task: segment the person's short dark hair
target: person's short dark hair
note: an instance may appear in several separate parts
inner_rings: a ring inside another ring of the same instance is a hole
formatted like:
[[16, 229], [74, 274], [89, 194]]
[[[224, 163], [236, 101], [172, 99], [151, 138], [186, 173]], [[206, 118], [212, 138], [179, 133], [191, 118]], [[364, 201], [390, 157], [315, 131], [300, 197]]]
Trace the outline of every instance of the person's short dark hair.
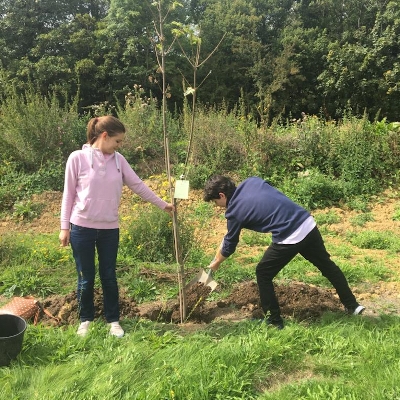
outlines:
[[236, 188], [235, 183], [228, 177], [220, 175], [212, 175], [208, 180], [205, 185], [204, 189], [204, 193], [203, 197], [204, 201], [208, 202], [215, 199], [219, 199], [220, 197], [219, 193], [224, 193], [228, 200], [228, 202]]

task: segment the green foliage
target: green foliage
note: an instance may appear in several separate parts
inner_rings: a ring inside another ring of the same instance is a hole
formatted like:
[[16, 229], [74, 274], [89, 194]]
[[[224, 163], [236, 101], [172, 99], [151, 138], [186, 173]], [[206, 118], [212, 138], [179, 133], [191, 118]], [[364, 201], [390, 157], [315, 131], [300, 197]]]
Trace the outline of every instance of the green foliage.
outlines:
[[29, 256], [29, 252], [31, 251], [31, 247], [22, 240], [16, 240], [10, 235], [2, 235], [0, 238], [0, 261], [1, 265], [5, 267], [16, 264], [20, 263], [26, 265], [27, 260]]
[[199, 188], [204, 186], [204, 181], [213, 173], [221, 173], [231, 171], [239, 171], [242, 166], [247, 163], [242, 134], [242, 130], [237, 130], [239, 120], [234, 113], [228, 113], [225, 109], [219, 110], [202, 108], [197, 111], [196, 118], [196, 124], [194, 134], [192, 151], [189, 166], [188, 179], [191, 180], [193, 175], [194, 188]]
[[[64, 164], [55, 154], [54, 158], [44, 161], [42, 165], [34, 172], [28, 173], [19, 169], [19, 165], [14, 161], [8, 161], [4, 160], [0, 167], [0, 172], [2, 176], [0, 183], [0, 212], [4, 211], [11, 210], [16, 202], [20, 201], [20, 206], [17, 205], [14, 211], [16, 211], [16, 216], [24, 216], [19, 214], [24, 214], [23, 208], [30, 203], [29, 197], [35, 194], [50, 190], [61, 191], [63, 187], [64, 175]], [[41, 209], [34, 209], [34, 215], [31, 213], [30, 217], [36, 217], [39, 213]], [[27, 208], [37, 208], [37, 206], [33, 205]]]
[[341, 259], [351, 259], [354, 253], [354, 250], [352, 246], [346, 245], [340, 244], [342, 245], [334, 246], [330, 246], [331, 252], [337, 257]]
[[[348, 202], [357, 197], [367, 197], [378, 192], [385, 186], [385, 182], [393, 183], [397, 180], [396, 173], [399, 167], [398, 158], [393, 156], [393, 146], [397, 146], [398, 136], [393, 136], [393, 127], [384, 120], [371, 123], [367, 121], [365, 117], [358, 119], [349, 115], [339, 124], [328, 123], [314, 116], [309, 116], [300, 123], [274, 126], [273, 135], [268, 136], [263, 153], [267, 155], [268, 164], [259, 168], [275, 185], [290, 190], [293, 185], [298, 186], [299, 194], [297, 198], [310, 207], [337, 204], [340, 200]], [[303, 177], [306, 183], [311, 183], [310, 193], [297, 181]], [[312, 198], [315, 196], [322, 199], [319, 203]]]
[[215, 213], [215, 209], [214, 205], [210, 203], [202, 202], [193, 209], [193, 217], [198, 220], [204, 223], [210, 219], [214, 214]]
[[0, 171], [2, 178], [0, 182], [0, 210], [2, 211], [11, 209], [14, 203], [20, 195], [19, 185], [20, 183], [20, 175], [17, 170], [17, 166], [15, 162], [9, 162], [4, 159], [0, 166]]
[[[191, 188], [203, 188], [205, 182], [212, 173], [226, 173], [239, 179], [256, 172], [264, 176], [287, 195], [307, 208], [312, 209], [334, 205], [346, 202], [351, 208], [365, 210], [368, 197], [378, 192], [385, 182], [395, 182], [394, 171], [398, 169], [398, 161], [390, 149], [395, 147], [390, 129], [382, 121], [373, 125], [360, 121], [359, 125], [366, 127], [368, 132], [376, 130], [376, 134], [359, 135], [360, 129], [354, 119], [349, 119], [346, 124], [333, 131], [331, 125], [318, 124], [314, 118], [305, 121], [308, 125], [300, 129], [293, 125], [274, 127], [276, 132], [265, 141], [260, 142], [259, 136], [254, 134], [252, 122], [221, 111], [212, 111], [208, 115], [204, 109], [199, 120], [198, 134], [194, 136], [193, 153], [188, 176]], [[44, 159], [33, 162], [34, 151], [27, 160], [21, 161], [25, 154], [19, 154], [18, 159], [12, 159], [13, 152], [4, 147], [5, 154], [1, 166], [2, 178], [0, 184], [0, 210], [10, 210], [16, 201], [23, 201], [33, 194], [47, 190], [62, 190], [66, 149], [78, 148], [78, 135], [83, 142], [83, 126], [86, 122], [86, 117], [72, 120], [74, 136], [63, 148], [56, 149]], [[131, 106], [121, 113], [121, 117], [128, 128], [127, 142], [121, 152], [142, 171], [147, 174], [164, 169], [159, 112], [152, 101], [142, 108], [143, 100], [138, 94], [133, 96]], [[170, 156], [177, 162], [174, 168], [178, 174], [180, 166], [179, 160], [184, 158], [182, 137], [179, 126], [172, 124], [172, 142], [177, 141]], [[265, 145], [270, 144], [264, 158], [253, 157], [252, 149]], [[318, 149], [320, 141], [324, 142], [324, 154], [310, 149]], [[20, 143], [30, 142], [34, 139], [27, 135]], [[356, 144], [359, 151], [349, 153], [349, 149]], [[369, 151], [368, 168], [363, 160]], [[318, 129], [318, 140], [312, 133], [312, 129]], [[27, 172], [28, 163], [34, 171]], [[37, 130], [47, 130], [38, 125]], [[43, 157], [41, 150], [37, 157]]]
[[271, 235], [268, 235], [264, 233], [261, 233], [253, 231], [245, 230], [243, 234], [242, 235], [241, 239], [246, 245], [253, 246], [262, 246], [266, 247], [272, 243], [272, 239]]
[[150, 301], [155, 300], [159, 292], [155, 283], [140, 277], [136, 277], [138, 278], [131, 279], [127, 287], [129, 294], [139, 303], [146, 301]]
[[14, 89], [12, 95], [0, 100], [0, 128], [3, 132], [3, 139], [0, 146], [0, 155], [2, 159], [15, 161], [21, 169], [27, 172], [36, 172], [52, 160], [51, 167], [55, 161], [63, 162], [73, 150], [79, 149], [85, 141], [85, 130], [86, 124], [85, 119], [78, 116], [74, 105], [62, 108], [55, 93], [47, 98], [40, 95], [32, 88], [23, 95], [18, 95]]
[[[62, 283], [70, 278], [70, 272], [74, 272], [72, 255], [69, 248], [63, 248], [56, 245], [57, 241], [54, 235], [42, 235], [36, 236], [28, 234], [19, 236], [18, 241], [13, 234], [4, 234], [0, 240], [0, 292], [8, 296], [19, 295], [33, 295], [44, 297], [61, 291]], [[70, 288], [70, 283], [65, 285], [65, 288]], [[54, 274], [54, 271], [59, 271], [61, 274]]]
[[215, 279], [222, 288], [226, 287], [231, 288], [234, 283], [236, 283], [254, 279], [254, 264], [252, 263], [247, 265], [240, 259], [238, 259], [238, 256], [231, 256], [224, 264], [224, 268], [220, 268], [215, 276]]
[[393, 216], [392, 217], [393, 220], [396, 221], [400, 221], [400, 206], [397, 206], [395, 210], [395, 212]]
[[[32, 1], [28, 5], [22, 0], [2, 1], [2, 23], [0, 27], [1, 65], [5, 72], [5, 82], [14, 82], [23, 93], [32, 81], [39, 87], [42, 95], [60, 88], [71, 94], [79, 92], [81, 110], [99, 102], [121, 100], [134, 81], [142, 86], [148, 95], [152, 91], [159, 99], [162, 95], [160, 72], [167, 76], [169, 108], [182, 107], [187, 86], [202, 89], [198, 96], [202, 103], [213, 106], [225, 103], [232, 110], [240, 97], [245, 98], [249, 114], [266, 126], [279, 117], [299, 119], [302, 112], [317, 115], [321, 112], [328, 119], [341, 119], [349, 103], [357, 116], [366, 111], [371, 122], [378, 114], [395, 121], [398, 117], [399, 86], [400, 69], [395, 49], [399, 47], [400, 7], [396, 1], [372, 2], [360, 10], [354, 1], [336, 8], [331, 0], [309, 3], [266, 1], [248, 4], [241, 0], [227, 1], [187, 2], [163, 1], [161, 9], [163, 27], [163, 40], [156, 40], [157, 2], [139, 2], [132, 0], [69, 1], [54, 4], [49, 0]], [[202, 55], [213, 55], [207, 62], [207, 68], [199, 68], [196, 84], [187, 83], [187, 78], [194, 66], [199, 66], [204, 58], [196, 58], [201, 45]], [[164, 71], [157, 70], [158, 61], [154, 52], [162, 45], [168, 49]], [[255, 153], [255, 158], [262, 157], [263, 153]], [[262, 18], [268, 14], [268, 22]], [[212, 54], [217, 45], [219, 50]]]
[[45, 297], [51, 294], [57, 293], [59, 290], [59, 286], [52, 281], [45, 273], [37, 270], [33, 267], [29, 267], [21, 266], [10, 269], [1, 274], [1, 279], [0, 292], [8, 297], [30, 295], [34, 294], [41, 297]]
[[121, 232], [120, 251], [121, 256], [145, 261], [158, 262], [173, 261], [173, 239], [172, 228], [170, 224], [171, 221], [166, 214], [165, 217], [163, 211], [151, 209], [141, 212], [139, 216], [126, 228], [126, 231]]
[[369, 200], [368, 196], [361, 195], [359, 196], [350, 197], [347, 201], [346, 204], [351, 210], [355, 210], [361, 212], [366, 212], [368, 213], [370, 209], [369, 206]]
[[208, 165], [204, 165], [201, 164], [194, 166], [193, 165], [190, 169], [189, 180], [190, 178], [190, 184], [193, 189], [203, 189], [205, 184], [208, 179], [212, 174], [213, 169], [211, 170], [210, 169]]
[[290, 198], [304, 207], [310, 210], [334, 205], [339, 203], [344, 197], [344, 192], [343, 183], [323, 174], [316, 170], [313, 170], [298, 178], [284, 180], [279, 189], [285, 193]]
[[[143, 261], [156, 262], [174, 262], [175, 258], [172, 223], [171, 217], [165, 212], [154, 207], [144, 207], [127, 226], [126, 230], [121, 232], [121, 238], [120, 249], [121, 257], [129, 257]], [[182, 221], [179, 225], [180, 241], [183, 257], [186, 257], [192, 245], [193, 239], [193, 227], [189, 226]]]
[[144, 90], [136, 84], [133, 89], [127, 93], [124, 106], [119, 108], [118, 114], [127, 129], [127, 134], [121, 151], [127, 158], [131, 162], [136, 163], [141, 160], [152, 159], [160, 159], [163, 154], [163, 133], [161, 113], [157, 105], [157, 99], [153, 97], [148, 97], [144, 95]]
[[[343, 249], [336, 249], [334, 260], [342, 270], [346, 277], [350, 285], [358, 285], [362, 282], [367, 282], [372, 283], [386, 280], [392, 276], [393, 272], [380, 261], [374, 260], [355, 261], [349, 262], [348, 248]], [[286, 279], [305, 282], [311, 284], [326, 287], [331, 287], [329, 281], [322, 275], [318, 269], [305, 259], [298, 255], [278, 274], [279, 279]], [[340, 256], [347, 261], [341, 261], [337, 258]]]
[[39, 216], [43, 206], [32, 202], [31, 200], [26, 200], [28, 201], [21, 201], [14, 204], [12, 217], [18, 220], [31, 220]]
[[350, 118], [347, 123], [340, 126], [337, 134], [332, 144], [331, 150], [334, 155], [338, 168], [333, 171], [340, 176], [342, 180], [349, 183], [346, 187], [346, 195], [349, 196], [361, 194], [368, 194], [375, 193], [379, 190], [381, 178], [387, 177], [391, 174], [390, 169], [394, 165], [388, 165], [386, 154], [389, 144], [381, 139], [387, 136], [380, 124], [371, 125], [366, 119], [358, 119]]
[[400, 252], [400, 237], [393, 232], [380, 232], [370, 231], [362, 231], [358, 233], [349, 233], [349, 239], [352, 244], [360, 248], [367, 249], [371, 249], [388, 250], [396, 252]]
[[[283, 331], [272, 330], [250, 322], [222, 324], [217, 323], [197, 332], [187, 332], [175, 327], [141, 321], [121, 321], [127, 337], [119, 341], [107, 335], [107, 326], [102, 322], [95, 322], [90, 336], [83, 340], [75, 335], [76, 327], [70, 326], [63, 329], [51, 329], [41, 326], [30, 326], [25, 334], [22, 352], [10, 367], [0, 369], [0, 394], [2, 398], [29, 398], [34, 396], [51, 400], [61, 399], [117, 398], [123, 400], [137, 398], [150, 400], [169, 399], [272, 399], [276, 400], [299, 399], [363, 399], [372, 397], [377, 400], [395, 399], [398, 395], [399, 355], [397, 340], [399, 332], [399, 317], [383, 316], [379, 319], [355, 318], [326, 313], [320, 322], [306, 325], [290, 322]], [[269, 390], [265, 390], [265, 377], [268, 377]], [[365, 386], [365, 381], [375, 383]], [[51, 386], [44, 384], [51, 381]], [[211, 364], [215, 367], [210, 371]], [[282, 373], [286, 378], [283, 382]]]
[[318, 225], [329, 225], [338, 223], [341, 221], [341, 217], [333, 210], [329, 210], [328, 212], [321, 213], [317, 213], [314, 217], [315, 220]]
[[368, 213], [357, 214], [356, 216], [352, 217], [350, 221], [353, 226], [364, 226], [367, 222], [372, 221], [374, 221], [373, 215], [372, 214], [367, 212]]
[[[143, 89], [140, 85], [136, 85], [125, 95], [125, 105], [118, 107], [118, 117], [125, 125], [127, 132], [121, 152], [127, 158], [129, 162], [140, 167], [146, 175], [160, 173], [164, 167], [164, 150], [163, 121], [159, 107], [158, 100], [151, 95], [147, 97]], [[182, 133], [179, 126], [179, 120], [173, 117], [171, 113], [167, 112], [168, 133], [170, 148], [171, 163], [176, 164], [184, 161], [184, 154], [182, 154]]]
[[[352, 207], [378, 192], [386, 185], [393, 185], [397, 183], [400, 159], [397, 149], [400, 145], [396, 125], [387, 123], [385, 119], [371, 123], [365, 117], [357, 119], [349, 114], [339, 123], [327, 122], [315, 116], [306, 116], [299, 122], [275, 122], [269, 128], [259, 127], [246, 111], [246, 105], [242, 99], [238, 108], [228, 112], [226, 108], [200, 107], [196, 114], [196, 123], [187, 174], [191, 188], [200, 189], [211, 174], [226, 173], [238, 180], [254, 175], [265, 177], [295, 201], [310, 209], [347, 203]], [[15, 202], [27, 199], [31, 194], [46, 190], [62, 190], [65, 161], [70, 152], [79, 148], [85, 140], [85, 131], [88, 115], [80, 116], [76, 114], [74, 105], [61, 107], [56, 94], [46, 98], [37, 94], [32, 88], [22, 96], [8, 87], [12, 96], [5, 96], [0, 105], [0, 127], [5, 131], [5, 139], [0, 146], [2, 180], [0, 184], [0, 210], [10, 210]], [[152, 96], [147, 96], [140, 85], [135, 85], [127, 95], [124, 105], [116, 108], [119, 117], [127, 127], [126, 141], [121, 151], [141, 176], [159, 173], [165, 168], [162, 120], [157, 99]], [[183, 166], [187, 156], [187, 121], [191, 114], [188, 110], [184, 119], [167, 112], [170, 157], [173, 173], [177, 176], [183, 172]], [[94, 112], [107, 112], [106, 107], [98, 107]]]
[[361, 260], [356, 262], [352, 262], [348, 261], [340, 263], [340, 266], [349, 282], [352, 285], [360, 285], [360, 282], [367, 283], [377, 283], [382, 281], [386, 281], [391, 279], [395, 276], [392, 270], [385, 265], [380, 259], [374, 259], [370, 257], [366, 257]]
[[[284, 330], [271, 329], [250, 320], [238, 322], [216, 320], [197, 329], [139, 319], [123, 319], [121, 323], [127, 335], [120, 340], [108, 335], [108, 326], [101, 320], [95, 321], [89, 335], [83, 339], [76, 335], [76, 326], [50, 327], [30, 324], [25, 333], [22, 351], [9, 367], [0, 369], [0, 398], [82, 399], [103, 398], [160, 400], [164, 399], [272, 399], [276, 400], [299, 399], [356, 399], [373, 398], [379, 400], [396, 399], [400, 372], [398, 339], [400, 332], [399, 316], [390, 314], [390, 304], [387, 312], [376, 317], [366, 315], [357, 317], [327, 312], [317, 321], [297, 321], [288, 316]], [[55, 235], [31, 235], [19, 234], [0, 236], [0, 293], [4, 295], [33, 294], [43, 296], [68, 289], [76, 282], [75, 271], [70, 248], [59, 248]], [[388, 245], [374, 257], [354, 251], [352, 239], [362, 238], [359, 233], [334, 238], [336, 244], [342, 239], [343, 244], [329, 248], [351, 284], [356, 287], [382, 281], [392, 281], [398, 277], [384, 257], [397, 247], [396, 235], [389, 231], [376, 238], [377, 245], [391, 236], [395, 245]], [[254, 279], [254, 263], [248, 265], [245, 256], [234, 253], [214, 276], [219, 283], [209, 300], [224, 300], [236, 282]], [[170, 297], [153, 282], [152, 274], [137, 276], [142, 266], [138, 261], [132, 267], [121, 262], [133, 258], [134, 251], [118, 264], [126, 274], [119, 280], [132, 296], [143, 301]], [[298, 255], [278, 276], [277, 280], [296, 280], [325, 287], [332, 287], [315, 267]], [[139, 220], [150, 211], [158, 210], [151, 206], [139, 209], [135, 203], [129, 230], [120, 232], [122, 242], [138, 225], [148, 250], [153, 248], [145, 242], [155, 228], [157, 219], [171, 231], [170, 217], [161, 211], [142, 224]], [[196, 226], [200, 230], [218, 216], [209, 202], [195, 205], [186, 212], [181, 212], [181, 226]], [[253, 235], [245, 231], [242, 238], [245, 244], [243, 254], [250, 247], [266, 246], [269, 235]], [[144, 265], [147, 271], [154, 267], [161, 272], [173, 270], [173, 266], [158, 263]], [[321, 213], [322, 223], [329, 224], [336, 220], [337, 214]], [[121, 244], [121, 252], [139, 243], [130, 239]], [[162, 242], [167, 231], [157, 230]], [[375, 383], [365, 386], [366, 381]]]

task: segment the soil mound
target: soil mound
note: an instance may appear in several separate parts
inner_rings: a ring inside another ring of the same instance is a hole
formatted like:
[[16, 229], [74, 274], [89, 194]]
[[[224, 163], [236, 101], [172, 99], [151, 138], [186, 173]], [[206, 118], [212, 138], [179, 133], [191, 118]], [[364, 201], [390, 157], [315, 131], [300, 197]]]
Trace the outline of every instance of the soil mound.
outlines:
[[[218, 301], [206, 301], [211, 288], [200, 283], [193, 285], [186, 294], [187, 312], [187, 321], [194, 323], [210, 323], [216, 320], [225, 320], [236, 321], [263, 317], [259, 302], [259, 296], [257, 284], [251, 280], [237, 284], [230, 295], [226, 299]], [[335, 312], [344, 310], [334, 291], [300, 283], [293, 282], [287, 285], [276, 285], [276, 292], [281, 308], [283, 316], [293, 318], [299, 321], [310, 320], [315, 320], [321, 317], [323, 313], [328, 311]], [[173, 323], [180, 323], [180, 306], [178, 298], [164, 302], [154, 302], [138, 305], [134, 299], [121, 292], [120, 297], [120, 303], [121, 319], [128, 318], [144, 318], [154, 321]], [[56, 326], [74, 324], [78, 323], [78, 304], [76, 298], [76, 291], [64, 296], [55, 295], [47, 298], [42, 302], [43, 306], [55, 316], [59, 318], [59, 323], [44, 314], [40, 318], [41, 323]], [[101, 289], [95, 289], [95, 319], [103, 318], [103, 301]]]
[[[59, 319], [59, 323], [48, 316], [43, 312], [39, 320], [43, 324], [47, 324], [57, 326], [74, 324], [78, 322], [78, 309], [77, 292], [72, 292], [66, 295], [54, 295], [47, 298], [41, 303], [51, 314]], [[121, 293], [120, 294], [120, 302], [119, 300], [121, 318], [133, 318], [138, 316], [139, 311], [134, 300]], [[95, 289], [94, 294], [95, 315], [95, 319], [103, 318], [103, 300], [102, 291], [99, 289]]]

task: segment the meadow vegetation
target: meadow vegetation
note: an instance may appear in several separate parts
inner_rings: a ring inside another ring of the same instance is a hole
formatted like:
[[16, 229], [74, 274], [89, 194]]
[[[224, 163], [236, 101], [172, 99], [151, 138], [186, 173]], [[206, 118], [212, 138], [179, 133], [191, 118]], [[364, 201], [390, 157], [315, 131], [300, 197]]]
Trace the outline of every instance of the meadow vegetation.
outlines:
[[[149, 400], [268, 399], [375, 400], [400, 399], [400, 350], [397, 344], [400, 333], [400, 315], [389, 312], [355, 319], [340, 313], [327, 313], [318, 321], [299, 322], [291, 319], [283, 331], [268, 329], [251, 321], [212, 323], [195, 330], [176, 325], [138, 319], [121, 321], [127, 333], [121, 340], [108, 336], [104, 321], [97, 321], [93, 333], [83, 340], [75, 335], [76, 327], [55, 328], [29, 325], [21, 354], [11, 365], [0, 369], [0, 397], [11, 399], [134, 399]], [[238, 180], [255, 174], [269, 181], [305, 207], [313, 211], [324, 236], [333, 240], [329, 250], [341, 266], [351, 285], [367, 290], [379, 282], [400, 282], [398, 271], [392, 265], [400, 250], [400, 234], [396, 231], [377, 231], [369, 229], [367, 224], [375, 219], [371, 210], [373, 203], [387, 200], [382, 193], [389, 188], [397, 194], [399, 167], [399, 124], [344, 115], [340, 121], [326, 121], [318, 116], [308, 115], [300, 121], [275, 121], [270, 127], [259, 128], [240, 105], [232, 111], [203, 107], [199, 109], [187, 176], [193, 189], [199, 189], [212, 173], [226, 173]], [[75, 269], [70, 249], [58, 247], [57, 233], [29, 233], [29, 222], [40, 216], [42, 209], [32, 199], [33, 194], [48, 191], [62, 191], [66, 156], [85, 142], [85, 131], [88, 115], [77, 115], [73, 105], [62, 108], [55, 98], [47, 100], [32, 92], [23, 97], [16, 94], [0, 104], [0, 126], [3, 136], [0, 146], [0, 214], [23, 227], [20, 232], [3, 233], [0, 238], [0, 294], [3, 302], [15, 295], [32, 295], [43, 298], [52, 294], [67, 294], [75, 289]], [[140, 276], [139, 270], [147, 268], [171, 272], [176, 270], [171, 220], [134, 197], [121, 218], [121, 245], [118, 260], [119, 284], [139, 302], [175, 298], [178, 292], [178, 284]], [[127, 127], [128, 135], [122, 152], [142, 178], [157, 181], [156, 192], [168, 198], [168, 185], [164, 176], [162, 129], [160, 112], [155, 101], [143, 98], [138, 91], [131, 94], [126, 103], [114, 110]], [[186, 268], [195, 271], [206, 266], [212, 255], [197, 232], [211, 231], [216, 220], [221, 221], [221, 217], [209, 203], [193, 202], [179, 209], [181, 245]], [[211, 299], [223, 299], [237, 282], [254, 279], [254, 264], [270, 241], [270, 236], [245, 232], [241, 239], [242, 252], [231, 256], [216, 277], [222, 289], [211, 294]], [[173, 174], [176, 179], [183, 172], [187, 146], [187, 126], [191, 116], [189, 109], [181, 115], [168, 114]], [[325, 279], [317, 273], [310, 273], [310, 265], [297, 256], [278, 277], [283, 281], [297, 281], [329, 288]], [[333, 227], [343, 218], [335, 209], [340, 208], [358, 212], [351, 220], [352, 231], [338, 232]], [[398, 206], [391, 216], [394, 222], [400, 220]], [[365, 249], [380, 251], [379, 255], [363, 255]], [[108, 112], [100, 107], [94, 113]]]

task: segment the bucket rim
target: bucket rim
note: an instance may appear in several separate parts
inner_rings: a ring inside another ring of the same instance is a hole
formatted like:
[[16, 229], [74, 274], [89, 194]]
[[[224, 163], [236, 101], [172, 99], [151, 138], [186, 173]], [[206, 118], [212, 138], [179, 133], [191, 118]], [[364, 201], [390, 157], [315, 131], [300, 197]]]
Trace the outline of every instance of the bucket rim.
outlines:
[[0, 314], [0, 320], [2, 316], [10, 316], [23, 322], [23, 329], [18, 332], [17, 334], [10, 336], [0, 336], [0, 341], [16, 337], [24, 333], [27, 328], [27, 323], [25, 319], [21, 317], [14, 314], [8, 313], [3, 313], [5, 314]]

